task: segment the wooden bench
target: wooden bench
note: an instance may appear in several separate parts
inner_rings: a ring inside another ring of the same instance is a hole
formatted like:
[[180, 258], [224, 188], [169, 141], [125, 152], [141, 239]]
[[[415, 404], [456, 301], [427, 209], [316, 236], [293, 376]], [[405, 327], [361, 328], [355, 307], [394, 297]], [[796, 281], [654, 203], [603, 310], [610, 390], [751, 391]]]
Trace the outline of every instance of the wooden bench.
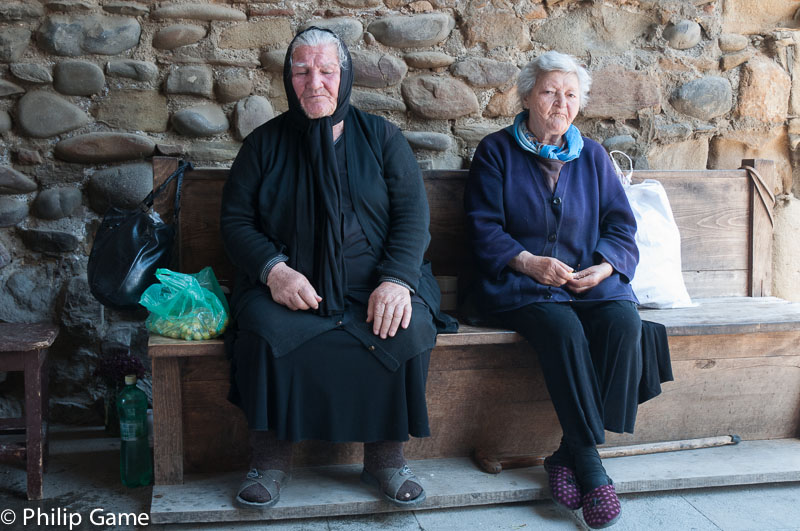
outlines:
[[[694, 171], [639, 171], [633, 177], [659, 179], [667, 190], [681, 232], [684, 279], [699, 307], [669, 310], [641, 310], [641, 317], [667, 325], [675, 382], [665, 385], [663, 395], [641, 406], [635, 436], [608, 434], [608, 446], [735, 434], [746, 440], [797, 437], [800, 429], [800, 305], [770, 297], [772, 257], [772, 203], [762, 204], [748, 174], [742, 170], [702, 170]], [[467, 456], [477, 448], [494, 455], [545, 455], [558, 445], [560, 429], [533, 351], [517, 334], [509, 331], [462, 326], [458, 334], [439, 336], [431, 358], [427, 394], [432, 437], [410, 440], [405, 450], [409, 460]], [[220, 340], [187, 342], [151, 335], [149, 345], [153, 376], [156, 485], [181, 484], [184, 472], [241, 471], [247, 466], [247, 425], [241, 412], [225, 400], [229, 385], [229, 366]], [[210, 264], [223, 285], [229, 285], [234, 273], [223, 252], [218, 229], [219, 204], [227, 169], [198, 169], [186, 174], [183, 191], [179, 238], [179, 268], [193, 273]], [[435, 273], [448, 292], [456, 279], [468, 277], [470, 259], [464, 231], [462, 196], [467, 171], [424, 171], [431, 213], [431, 244], [427, 255]], [[359, 444], [334, 444], [309, 441], [296, 445], [296, 465], [356, 463], [361, 459]], [[154, 158], [154, 186], [163, 181], [178, 164], [174, 158]], [[756, 160], [743, 162], [756, 168], [771, 189], [775, 174], [772, 162]], [[169, 194], [165, 194], [158, 211], [169, 220]]]

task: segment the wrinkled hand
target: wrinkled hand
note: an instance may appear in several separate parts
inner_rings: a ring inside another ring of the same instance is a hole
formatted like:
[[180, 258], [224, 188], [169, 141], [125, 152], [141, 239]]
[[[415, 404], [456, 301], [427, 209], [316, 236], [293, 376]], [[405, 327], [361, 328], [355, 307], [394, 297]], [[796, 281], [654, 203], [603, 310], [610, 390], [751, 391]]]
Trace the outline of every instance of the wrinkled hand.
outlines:
[[267, 278], [267, 283], [274, 301], [294, 311], [299, 310], [317, 309], [322, 299], [316, 292], [314, 288], [304, 275], [281, 262], [275, 265], [271, 270]]
[[409, 290], [401, 285], [390, 282], [382, 282], [371, 294], [368, 303], [366, 323], [373, 322], [373, 333], [384, 339], [395, 336], [399, 326], [406, 330], [410, 324], [412, 312], [411, 298]]
[[579, 294], [583, 293], [591, 289], [610, 276], [613, 272], [613, 268], [607, 261], [580, 271], [576, 272], [571, 280], [567, 282], [566, 288], [574, 293]]
[[555, 258], [550, 257], [536, 256], [524, 250], [508, 264], [513, 268], [531, 277], [541, 284], [550, 286], [559, 287], [572, 280], [573, 276], [571, 267]]

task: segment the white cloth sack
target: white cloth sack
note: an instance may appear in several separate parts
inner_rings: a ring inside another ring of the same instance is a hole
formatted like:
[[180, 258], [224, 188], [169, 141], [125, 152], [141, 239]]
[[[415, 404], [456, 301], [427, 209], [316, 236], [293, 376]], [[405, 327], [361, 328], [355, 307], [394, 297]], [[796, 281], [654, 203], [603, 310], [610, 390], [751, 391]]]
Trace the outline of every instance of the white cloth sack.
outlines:
[[611, 151], [612, 162], [621, 180], [637, 223], [637, 231], [635, 237], [640, 257], [631, 286], [641, 306], [649, 308], [675, 308], [696, 306], [691, 300], [686, 289], [682, 275], [680, 234], [677, 226], [665, 191], [661, 183], [655, 180], [647, 179], [640, 183], [631, 184], [632, 166], [627, 174], [623, 173], [612, 155], [617, 152], [631, 160], [626, 154], [618, 151]]

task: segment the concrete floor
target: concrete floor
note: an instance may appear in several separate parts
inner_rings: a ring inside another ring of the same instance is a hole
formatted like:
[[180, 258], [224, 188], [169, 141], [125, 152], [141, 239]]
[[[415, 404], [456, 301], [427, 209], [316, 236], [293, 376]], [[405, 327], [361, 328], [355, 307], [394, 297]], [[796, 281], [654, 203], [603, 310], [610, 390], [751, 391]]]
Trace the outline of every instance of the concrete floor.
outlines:
[[[119, 481], [117, 440], [104, 438], [101, 429], [61, 429], [51, 433], [51, 456], [44, 487], [46, 500], [29, 503], [25, 498], [25, 472], [20, 468], [0, 465], [0, 531], [33, 529], [46, 530], [148, 529], [170, 531], [199, 530], [243, 530], [268, 529], [278, 531], [403, 530], [564, 530], [587, 529], [581, 519], [579, 511], [574, 513], [560, 508], [548, 500], [520, 503], [422, 511], [388, 513], [353, 517], [338, 517], [237, 524], [205, 524], [133, 525], [133, 515], [147, 515], [150, 505], [152, 488], [126, 489]], [[721, 530], [726, 531], [800, 531], [800, 476], [796, 482], [739, 487], [725, 487], [621, 495], [623, 516], [613, 529], [617, 531]], [[147, 523], [144, 516], [139, 523]]]

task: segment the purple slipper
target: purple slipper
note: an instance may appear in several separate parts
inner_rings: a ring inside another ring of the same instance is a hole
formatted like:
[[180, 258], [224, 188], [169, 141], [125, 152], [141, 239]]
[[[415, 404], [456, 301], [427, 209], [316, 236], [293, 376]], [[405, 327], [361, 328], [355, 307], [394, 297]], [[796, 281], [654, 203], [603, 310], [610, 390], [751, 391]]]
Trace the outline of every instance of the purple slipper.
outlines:
[[594, 529], [606, 528], [614, 524], [619, 519], [621, 512], [621, 506], [615, 491], [613, 484], [601, 486], [596, 488], [584, 495], [582, 500], [583, 508], [583, 516], [584, 520], [588, 526]]
[[575, 510], [581, 507], [582, 503], [581, 497], [574, 470], [565, 466], [551, 464], [547, 458], [544, 463], [544, 467], [547, 472], [552, 499], [557, 503], [566, 507], [571, 510]]

